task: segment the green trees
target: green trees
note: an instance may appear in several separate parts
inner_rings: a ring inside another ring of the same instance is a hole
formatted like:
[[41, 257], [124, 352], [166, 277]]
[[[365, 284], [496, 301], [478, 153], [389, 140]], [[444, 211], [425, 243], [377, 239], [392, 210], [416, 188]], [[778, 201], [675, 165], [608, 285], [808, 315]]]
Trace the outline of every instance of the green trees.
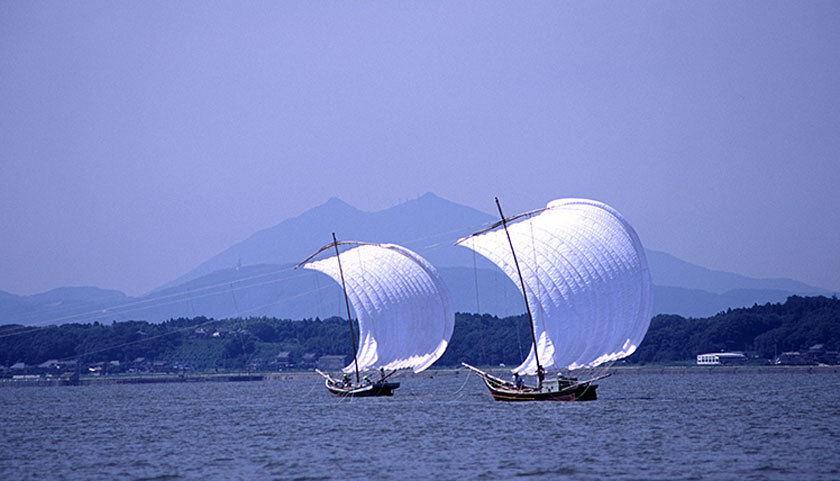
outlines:
[[[347, 321], [341, 318], [292, 320], [261, 317], [257, 318], [216, 320], [198, 317], [173, 319], [157, 325], [143, 321], [127, 321], [110, 324], [68, 324], [38, 328], [13, 325], [0, 326], [0, 365], [10, 366], [18, 362], [35, 365], [50, 359], [67, 360], [76, 359], [83, 363], [118, 361], [129, 364], [137, 358], [188, 364], [198, 371], [217, 367], [242, 368], [259, 361], [269, 366], [279, 352], [289, 352], [292, 363], [298, 363], [306, 352], [317, 357], [326, 354], [352, 355]], [[688, 319], [674, 315], [661, 315], [654, 317], [647, 335], [637, 351], [627, 361], [631, 363], [657, 363], [693, 361], [699, 353], [737, 350], [755, 352], [761, 357], [772, 358], [775, 353], [805, 348], [823, 342], [828, 350], [840, 350], [840, 302], [837, 298], [792, 296], [784, 303], [729, 310], [705, 319]], [[479, 365], [516, 365], [524, 359], [530, 349], [531, 339], [528, 323], [524, 315], [501, 318], [495, 316], [457, 313], [452, 339], [436, 366], [456, 366], [463, 362]]]
[[748, 308], [727, 310], [709, 318], [695, 319], [672, 315], [660, 315], [653, 318], [647, 335], [637, 351], [627, 361], [637, 363], [654, 363], [692, 360], [700, 353], [727, 351], [752, 351], [760, 357], [770, 359], [777, 353], [803, 349], [815, 344], [824, 343], [829, 350], [840, 350], [840, 300], [835, 298], [790, 296], [785, 303], [758, 305]]

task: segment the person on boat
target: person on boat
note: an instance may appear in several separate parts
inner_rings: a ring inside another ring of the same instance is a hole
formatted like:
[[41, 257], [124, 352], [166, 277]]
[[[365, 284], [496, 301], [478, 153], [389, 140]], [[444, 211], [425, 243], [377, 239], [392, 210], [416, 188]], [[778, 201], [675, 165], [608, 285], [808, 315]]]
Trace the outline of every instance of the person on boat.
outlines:
[[518, 372], [514, 372], [514, 382], [516, 389], [521, 390], [523, 386], [523, 381], [521, 377], [519, 376]]
[[543, 382], [545, 374], [545, 370], [540, 366], [539, 366], [537, 371], [538, 383], [539, 388], [541, 389], [542, 387]]
[[577, 381], [577, 378], [567, 377], [565, 376], [560, 372], [557, 373], [558, 385], [562, 387], [568, 386], [572, 384]]
[[372, 384], [368, 376], [364, 376], [363, 379], [363, 384], [367, 385]]
[[380, 370], [380, 382], [384, 382], [386, 377], [384, 368], [381, 367]]
[[348, 386], [351, 385], [351, 381], [347, 373], [345, 373], [344, 372], [342, 381], [344, 386]]

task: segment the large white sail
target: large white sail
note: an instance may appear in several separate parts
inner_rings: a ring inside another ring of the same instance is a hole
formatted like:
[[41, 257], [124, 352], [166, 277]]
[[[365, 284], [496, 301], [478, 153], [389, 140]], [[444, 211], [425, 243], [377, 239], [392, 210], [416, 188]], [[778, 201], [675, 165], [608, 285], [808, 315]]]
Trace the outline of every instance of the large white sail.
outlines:
[[[406, 248], [392, 244], [362, 244], [340, 254], [347, 295], [358, 319], [360, 345], [357, 356], [359, 370], [383, 368], [389, 370], [407, 368], [420, 372], [432, 365], [445, 351], [454, 329], [454, 316], [449, 293], [434, 267], [419, 255]], [[320, 271], [341, 283], [338, 260], [334, 257], [306, 263], [303, 268]], [[349, 373], [355, 369], [352, 363], [343, 369]]]
[[[583, 199], [559, 199], [549, 203], [545, 210], [509, 223], [508, 228], [521, 270], [533, 320], [539, 360], [543, 368], [572, 369], [592, 367], [628, 356], [635, 351], [648, 329], [652, 310], [652, 284], [644, 250], [633, 228], [616, 210], [600, 202]], [[496, 229], [459, 241], [460, 245], [473, 249], [500, 267], [516, 284], [520, 284], [510, 247], [504, 229]], [[534, 374], [537, 368], [533, 344], [530, 353], [515, 372]]]

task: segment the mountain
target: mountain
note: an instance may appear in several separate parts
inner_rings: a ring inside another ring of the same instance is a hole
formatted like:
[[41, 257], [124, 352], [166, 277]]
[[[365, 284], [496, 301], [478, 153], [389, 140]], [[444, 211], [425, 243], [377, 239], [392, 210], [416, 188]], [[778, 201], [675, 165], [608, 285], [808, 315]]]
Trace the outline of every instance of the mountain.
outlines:
[[56, 324], [78, 320], [78, 316], [100, 310], [104, 307], [115, 305], [123, 305], [133, 300], [120, 291], [102, 289], [94, 287], [64, 287], [29, 296], [18, 296], [0, 290], [0, 323], [14, 323], [28, 325], [46, 323]]
[[[341, 239], [399, 243], [417, 252], [436, 266], [452, 294], [455, 311], [489, 313], [503, 316], [518, 314], [525, 309], [517, 286], [494, 265], [468, 249], [452, 245], [455, 240], [495, 221], [489, 214], [428, 194], [378, 212], [364, 212], [335, 198], [300, 215], [258, 232], [214, 256], [182, 276], [142, 297], [131, 298], [118, 291], [91, 288], [62, 288], [31, 296], [18, 296], [0, 291], [0, 323], [38, 324], [139, 319], [159, 322], [170, 318], [203, 316], [219, 318], [230, 317], [269, 316], [295, 319], [341, 315], [343, 301], [339, 286], [325, 275], [313, 271], [293, 270], [293, 266], [330, 241], [332, 231]], [[756, 279], [733, 273], [712, 270], [686, 262], [666, 253], [648, 250], [647, 255], [654, 282], [654, 313], [677, 314], [688, 317], [704, 317], [731, 308], [782, 301], [790, 295], [825, 295], [831, 292], [789, 279]]]
[[672, 255], [662, 252], [646, 249], [646, 254], [655, 284], [665, 286], [677, 286], [690, 289], [702, 290], [720, 294], [735, 290], [761, 290], [782, 291], [799, 294], [831, 294], [827, 290], [814, 287], [795, 280], [784, 278], [756, 279], [733, 273], [712, 270], [683, 261]]
[[363, 212], [336, 198], [331, 198], [327, 202], [300, 215], [258, 232], [211, 258], [163, 287], [172, 287], [216, 271], [242, 265], [267, 264], [296, 264], [327, 243], [331, 242], [331, 233], [335, 232], [339, 240], [363, 240], [369, 242], [386, 242], [397, 243], [419, 252], [436, 266], [472, 266], [472, 254], [467, 249], [454, 247], [453, 241], [495, 220], [489, 215], [474, 209], [447, 201], [429, 192], [420, 197], [378, 212]]
[[719, 294], [698, 289], [690, 289], [679, 287], [654, 285], [653, 297], [654, 301], [654, 315], [663, 314], [677, 314], [684, 317], [699, 318], [711, 316], [729, 308], [746, 307], [758, 304], [784, 302], [787, 298], [797, 293], [788, 291], [767, 289], [735, 289]]

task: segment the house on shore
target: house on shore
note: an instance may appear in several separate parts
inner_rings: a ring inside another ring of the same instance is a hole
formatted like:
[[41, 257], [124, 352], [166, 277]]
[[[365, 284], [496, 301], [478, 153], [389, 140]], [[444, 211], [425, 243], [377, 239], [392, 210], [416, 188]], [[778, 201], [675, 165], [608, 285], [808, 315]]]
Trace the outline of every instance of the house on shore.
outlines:
[[718, 353], [711, 353], [701, 354], [697, 356], [697, 365], [741, 365], [746, 363], [747, 359], [746, 355], [741, 352], [722, 352]]

